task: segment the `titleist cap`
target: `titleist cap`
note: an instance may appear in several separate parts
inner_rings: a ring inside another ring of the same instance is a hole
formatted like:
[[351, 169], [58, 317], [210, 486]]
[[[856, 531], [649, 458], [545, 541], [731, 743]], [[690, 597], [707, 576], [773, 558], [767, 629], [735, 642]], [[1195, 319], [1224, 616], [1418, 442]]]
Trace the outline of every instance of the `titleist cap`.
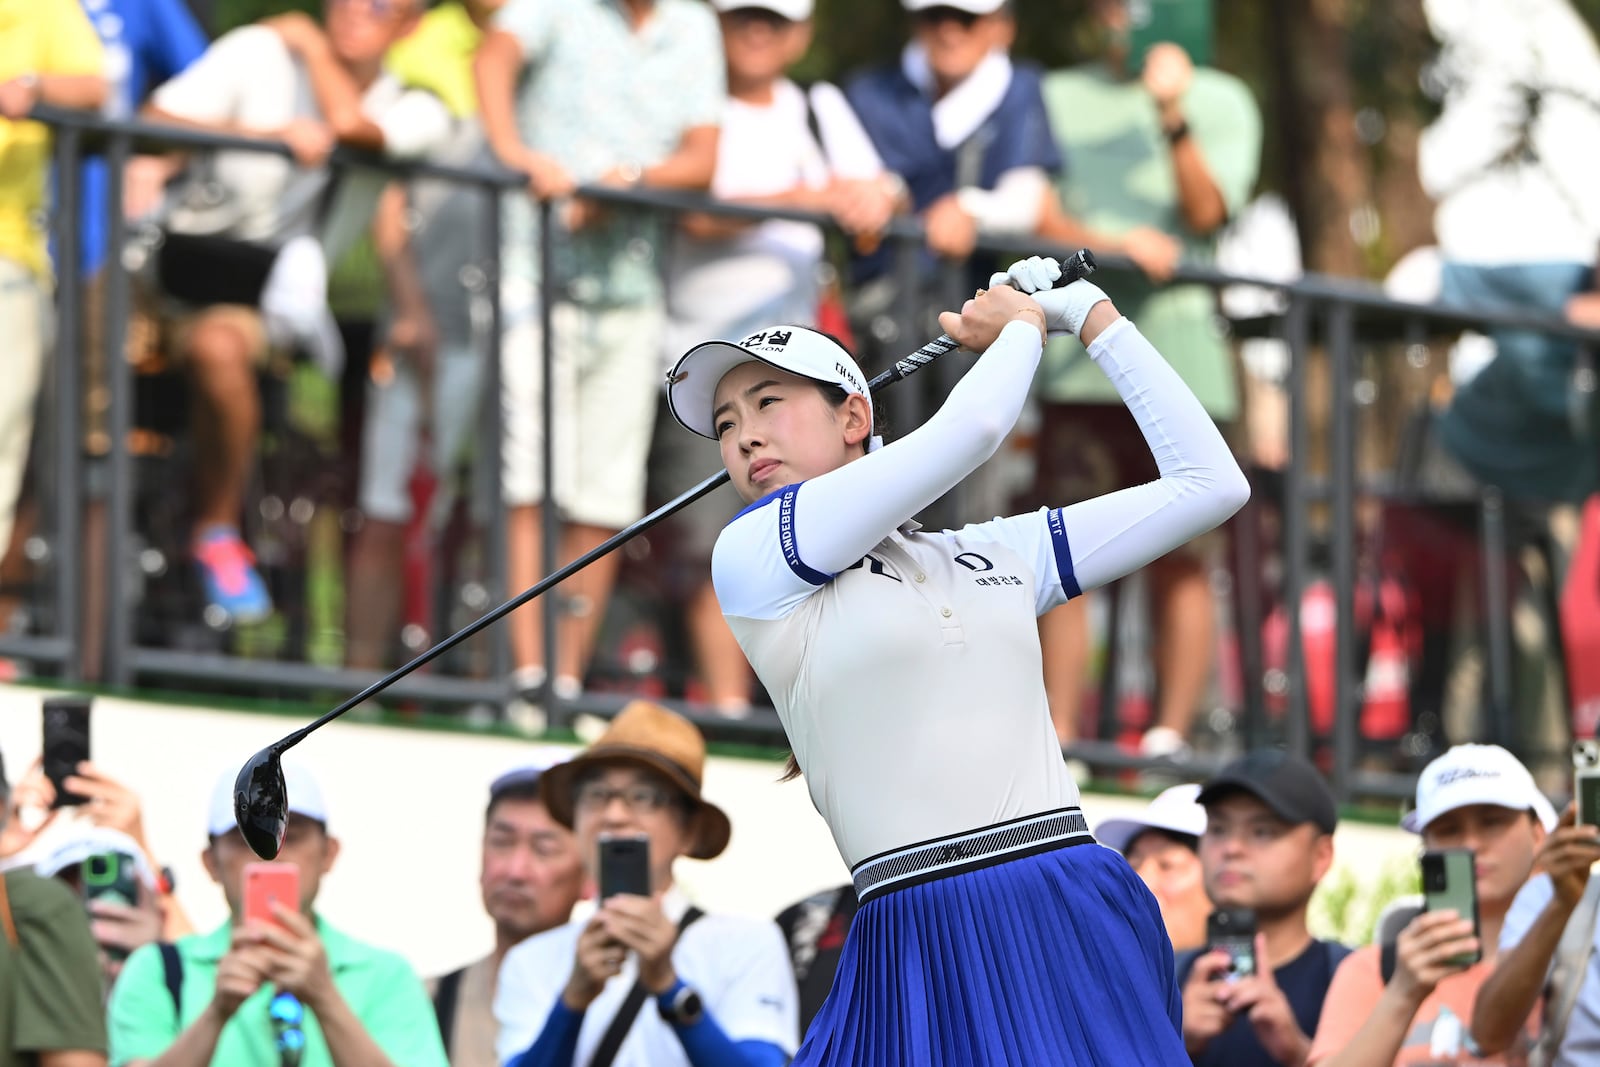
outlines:
[[1549, 801], [1538, 788], [1526, 767], [1510, 752], [1498, 745], [1462, 744], [1451, 748], [1427, 765], [1418, 778], [1415, 809], [1405, 814], [1401, 823], [1403, 828], [1419, 834], [1434, 820], [1447, 813], [1467, 806], [1486, 805], [1521, 811], [1532, 811], [1547, 831], [1555, 828], [1558, 816]]
[[[716, 390], [723, 377], [734, 368], [752, 360], [865, 397], [871, 412], [872, 400], [865, 376], [852, 356], [836, 342], [820, 332], [800, 326], [782, 325], [763, 329], [738, 341], [707, 341], [692, 348], [675, 364], [667, 379], [669, 407], [675, 419], [690, 431], [713, 440], [717, 438], [712, 417]], [[877, 446], [875, 436], [869, 449]]]

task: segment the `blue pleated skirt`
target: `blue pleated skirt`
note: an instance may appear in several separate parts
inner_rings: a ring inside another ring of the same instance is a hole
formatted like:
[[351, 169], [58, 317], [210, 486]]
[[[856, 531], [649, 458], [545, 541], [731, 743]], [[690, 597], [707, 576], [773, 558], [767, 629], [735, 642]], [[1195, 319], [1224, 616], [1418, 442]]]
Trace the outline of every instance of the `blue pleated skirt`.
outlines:
[[832, 988], [793, 1063], [797, 1067], [984, 1067], [994, 1065], [1085, 1067], [1188, 1066], [1181, 1036], [1181, 994], [1175, 979], [1171, 946], [1154, 897], [1119, 854], [1096, 843], [1068, 846], [887, 892], [866, 902], [853, 919]]

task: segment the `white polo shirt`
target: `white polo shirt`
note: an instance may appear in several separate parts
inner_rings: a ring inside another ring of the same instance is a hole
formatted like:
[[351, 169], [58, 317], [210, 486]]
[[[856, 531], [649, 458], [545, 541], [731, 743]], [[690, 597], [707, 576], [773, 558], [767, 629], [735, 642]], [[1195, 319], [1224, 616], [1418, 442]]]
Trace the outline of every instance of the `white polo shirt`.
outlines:
[[[699, 993], [707, 1013], [733, 1042], [762, 1041], [778, 1046], [791, 1057], [799, 1047], [798, 996], [786, 944], [775, 921], [707, 913], [683, 932], [671, 957], [679, 977]], [[502, 1064], [532, 1045], [569, 980], [575, 960], [577, 940], [589, 917], [585, 917], [528, 939], [510, 950], [502, 964], [493, 1009], [500, 1028], [495, 1049]], [[691, 1067], [674, 1029], [661, 1018], [653, 999], [645, 1001], [616, 1056], [614, 1067]], [[630, 952], [620, 974], [609, 980], [600, 996], [589, 1006], [582, 1021], [574, 1063], [588, 1063], [637, 978], [637, 957]], [[662, 898], [667, 917], [680, 921], [690, 905], [686, 897], [675, 887]]]
[[1024, 321], [1009, 324], [928, 422], [906, 437], [811, 480], [784, 488], [745, 509], [721, 534], [712, 557], [715, 589], [733, 632], [774, 702], [809, 787], [846, 863], [853, 866], [878, 853], [1078, 803], [1078, 792], [1061, 757], [1044, 692], [1036, 617], [1079, 593], [1137, 569], [1223, 521], [1248, 499], [1248, 485], [1217, 429], [1186, 386], [1128, 320], [1121, 319], [1098, 336], [1088, 351], [1123, 396], [1153, 452], [1161, 479], [1083, 502], [931, 534], [905, 524], [989, 457], [1014, 424], [1039, 361], [1038, 329]]

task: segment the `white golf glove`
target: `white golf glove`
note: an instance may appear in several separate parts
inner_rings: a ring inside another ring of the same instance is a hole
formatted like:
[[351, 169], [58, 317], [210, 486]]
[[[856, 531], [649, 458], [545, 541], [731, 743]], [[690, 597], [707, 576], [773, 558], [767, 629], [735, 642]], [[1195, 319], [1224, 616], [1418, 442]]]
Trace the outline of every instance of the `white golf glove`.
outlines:
[[1035, 256], [1013, 263], [1007, 271], [993, 274], [988, 287], [1007, 285], [1035, 297], [1045, 315], [1047, 331], [1050, 335], [1068, 334], [1077, 336], [1089, 312], [1094, 305], [1109, 298], [1099, 287], [1083, 278], [1057, 290], [1050, 287], [1062, 276], [1059, 263], [1053, 258]]

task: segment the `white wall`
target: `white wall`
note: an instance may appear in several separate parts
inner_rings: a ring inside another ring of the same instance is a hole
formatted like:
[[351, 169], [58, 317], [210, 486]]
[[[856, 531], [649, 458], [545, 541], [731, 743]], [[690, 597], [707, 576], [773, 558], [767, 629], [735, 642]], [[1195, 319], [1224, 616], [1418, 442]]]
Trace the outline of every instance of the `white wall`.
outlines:
[[[344, 845], [339, 865], [323, 886], [318, 910], [352, 935], [400, 951], [425, 975], [441, 972], [487, 952], [492, 934], [478, 899], [476, 883], [482, 816], [488, 782], [499, 773], [556, 746], [444, 731], [339, 722], [325, 728], [293, 751], [318, 774], [330, 807], [330, 828]], [[226, 918], [225, 903], [198, 860], [205, 843], [205, 809], [219, 774], [231, 776], [252, 753], [302, 724], [293, 718], [99, 698], [95, 703], [91, 733], [95, 762], [139, 792], [144, 801], [146, 830], [157, 860], [174, 868], [180, 899], [200, 929], [209, 929]], [[847, 872], [801, 783], [776, 784], [782, 763], [713, 757], [706, 775], [706, 796], [729, 811], [735, 829], [729, 850], [715, 862], [680, 861], [677, 877], [691, 895], [708, 910], [771, 916], [796, 899], [846, 880]], [[41, 749], [40, 691], [0, 685], [0, 751], [13, 784]], [[1415, 852], [1415, 838], [1400, 831], [1354, 825], [1341, 827], [1336, 849], [1355, 871], [1374, 873], [1391, 857]], [[1091, 795], [1084, 803], [1091, 825], [1113, 815], [1138, 811], [1143, 801]]]

